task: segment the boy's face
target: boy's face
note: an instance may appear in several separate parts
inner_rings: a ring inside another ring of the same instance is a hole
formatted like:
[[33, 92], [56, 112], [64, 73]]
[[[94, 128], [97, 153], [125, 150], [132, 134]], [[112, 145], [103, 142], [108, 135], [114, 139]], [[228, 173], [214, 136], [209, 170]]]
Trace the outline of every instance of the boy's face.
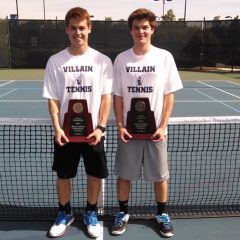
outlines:
[[133, 21], [132, 28], [130, 31], [130, 33], [132, 36], [134, 43], [135, 46], [143, 46], [151, 43], [151, 37], [154, 32], [154, 29], [151, 28], [149, 21], [145, 19], [139, 20], [136, 19]]
[[68, 36], [70, 43], [71, 47], [80, 48], [84, 46], [88, 46], [88, 37], [91, 31], [91, 24], [89, 27], [86, 19], [81, 21], [81, 20], [73, 18], [74, 19], [70, 19], [69, 23], [66, 29], [66, 32]]

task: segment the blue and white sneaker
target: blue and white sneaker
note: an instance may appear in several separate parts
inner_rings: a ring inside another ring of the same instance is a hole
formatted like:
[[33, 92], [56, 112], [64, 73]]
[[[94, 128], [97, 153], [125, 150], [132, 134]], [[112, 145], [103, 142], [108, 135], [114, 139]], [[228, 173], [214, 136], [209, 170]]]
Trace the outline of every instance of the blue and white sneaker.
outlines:
[[88, 233], [91, 237], [97, 238], [98, 237], [102, 234], [103, 230], [101, 225], [99, 224], [97, 216], [97, 212], [95, 211], [88, 211], [84, 216], [83, 220], [87, 227]]
[[172, 237], [174, 234], [174, 230], [169, 218], [168, 214], [163, 214], [161, 215], [156, 215], [155, 217], [158, 223], [160, 232], [164, 237]]
[[127, 225], [129, 219], [129, 215], [124, 213], [125, 212], [119, 212], [116, 216], [114, 223], [112, 227], [112, 234], [116, 235], [120, 235], [124, 233], [126, 231]]
[[73, 223], [74, 219], [73, 214], [66, 215], [66, 214], [67, 213], [59, 211], [57, 218], [54, 224], [49, 231], [49, 236], [52, 237], [58, 237], [64, 234], [67, 227], [68, 226]]

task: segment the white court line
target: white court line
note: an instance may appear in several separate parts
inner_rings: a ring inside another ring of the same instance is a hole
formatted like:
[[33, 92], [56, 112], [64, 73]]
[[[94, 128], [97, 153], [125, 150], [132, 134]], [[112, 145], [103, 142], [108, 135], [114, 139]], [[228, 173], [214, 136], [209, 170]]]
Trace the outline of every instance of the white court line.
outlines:
[[46, 102], [49, 100], [0, 100], [0, 102], [5, 102], [20, 103], [24, 103], [39, 102]]
[[239, 85], [240, 85], [240, 83], [230, 81], [226, 81], [232, 84]]
[[[105, 179], [102, 179], [101, 187], [99, 196], [98, 197], [98, 207], [101, 212], [101, 214], [104, 214], [105, 198]], [[99, 223], [102, 229], [102, 234], [98, 237], [95, 239], [99, 240], [103, 240], [103, 236], [104, 232], [103, 234], [104, 230], [103, 231], [104, 227], [104, 223], [103, 221], [99, 221]], [[107, 142], [104, 142], [104, 146], [106, 143]]]
[[[37, 80], [10, 80], [14, 82], [16, 81], [19, 82], [40, 82], [38, 81], [43, 82], [43, 80], [39, 80], [41, 79]], [[0, 80], [0, 82], [7, 81], [9, 80]]]
[[1, 95], [0, 94], [0, 98], [9, 94], [17, 90], [17, 88], [14, 89], [5, 93]]
[[240, 96], [238, 96], [234, 94], [232, 94], [228, 92], [216, 87], [209, 84], [203, 83], [205, 82], [197, 81], [198, 82], [209, 87], [213, 89], [215, 89], [229, 95], [237, 98], [240, 99]]
[[[179, 102], [180, 103], [208, 103], [217, 102], [214, 100], [177, 100], [173, 102], [177, 103]], [[222, 102], [236, 103], [240, 102], [240, 100], [223, 100]], [[197, 90], [195, 89], [194, 89], [195, 91]]]
[[196, 89], [194, 89], [195, 91], [213, 100], [216, 102], [217, 102], [235, 111], [239, 113], [240, 113], [240, 110], [237, 109], [232, 107], [227, 104], [226, 104], [222, 101], [220, 101], [202, 92]]
[[[22, 90], [40, 90], [43, 88], [41, 87], [17, 87], [17, 89]], [[7, 89], [13, 89], [9, 87], [5, 87], [7, 88], [1, 88], [6, 90]]]
[[8, 82], [1, 84], [0, 83], [0, 87], [4, 86], [8, 84], [10, 84], [16, 81], [14, 80]]

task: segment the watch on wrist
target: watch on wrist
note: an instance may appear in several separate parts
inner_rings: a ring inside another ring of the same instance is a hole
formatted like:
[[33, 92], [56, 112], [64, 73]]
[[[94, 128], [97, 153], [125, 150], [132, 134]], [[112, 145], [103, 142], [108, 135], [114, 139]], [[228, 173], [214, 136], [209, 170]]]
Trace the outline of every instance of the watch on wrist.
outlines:
[[102, 125], [97, 125], [97, 129], [100, 129], [102, 132], [103, 134], [106, 130], [106, 127], [100, 126]]

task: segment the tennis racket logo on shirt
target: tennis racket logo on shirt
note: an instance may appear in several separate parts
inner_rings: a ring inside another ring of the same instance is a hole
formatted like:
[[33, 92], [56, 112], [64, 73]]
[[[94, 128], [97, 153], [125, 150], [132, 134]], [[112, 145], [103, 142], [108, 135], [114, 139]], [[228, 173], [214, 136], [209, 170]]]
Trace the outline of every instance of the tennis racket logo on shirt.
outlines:
[[137, 86], [142, 86], [143, 81], [145, 76], [143, 75], [136, 75], [137, 82]]
[[82, 73], [78, 74], [80, 73], [75, 73], [74, 75], [75, 81], [77, 84], [78, 85], [82, 85], [84, 77]]

